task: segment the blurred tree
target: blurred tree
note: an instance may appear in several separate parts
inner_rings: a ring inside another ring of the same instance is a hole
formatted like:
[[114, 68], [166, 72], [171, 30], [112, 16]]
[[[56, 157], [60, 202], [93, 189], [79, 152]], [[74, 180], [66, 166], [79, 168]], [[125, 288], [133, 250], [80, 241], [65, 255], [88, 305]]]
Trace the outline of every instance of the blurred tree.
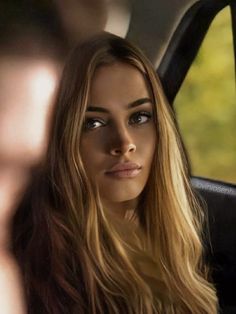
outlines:
[[199, 53], [188, 74], [181, 90], [178, 95], [174, 104], [180, 128], [191, 162], [193, 175], [196, 175], [231, 182], [236, 182], [236, 143], [235, 139], [236, 129], [236, 100], [235, 95], [234, 62], [232, 36], [231, 21], [229, 8], [228, 7], [221, 11], [213, 22], [207, 34]]

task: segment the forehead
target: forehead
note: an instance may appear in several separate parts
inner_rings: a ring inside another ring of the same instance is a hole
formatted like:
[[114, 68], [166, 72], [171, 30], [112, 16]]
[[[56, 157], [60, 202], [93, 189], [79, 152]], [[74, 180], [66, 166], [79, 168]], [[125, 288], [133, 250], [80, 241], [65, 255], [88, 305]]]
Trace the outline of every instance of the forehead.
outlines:
[[120, 100], [124, 99], [124, 102], [131, 101], [135, 100], [141, 97], [150, 96], [149, 89], [148, 85], [144, 76], [136, 67], [129, 64], [124, 63], [120, 62], [114, 62], [114, 63], [107, 65], [100, 66], [96, 71], [92, 79], [91, 85], [90, 96], [90, 102], [96, 101], [97, 102], [106, 100], [110, 99], [111, 101]]

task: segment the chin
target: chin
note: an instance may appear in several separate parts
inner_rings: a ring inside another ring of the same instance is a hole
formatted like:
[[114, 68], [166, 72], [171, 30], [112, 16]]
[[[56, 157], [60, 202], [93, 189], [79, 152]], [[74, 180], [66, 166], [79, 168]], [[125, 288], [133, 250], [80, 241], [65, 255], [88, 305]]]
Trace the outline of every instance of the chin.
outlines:
[[107, 190], [106, 192], [101, 194], [102, 196], [102, 197], [111, 202], [123, 202], [133, 200], [139, 197], [142, 192], [143, 189], [139, 189], [130, 191], [124, 188], [124, 189], [118, 192], [119, 191], [111, 191]]

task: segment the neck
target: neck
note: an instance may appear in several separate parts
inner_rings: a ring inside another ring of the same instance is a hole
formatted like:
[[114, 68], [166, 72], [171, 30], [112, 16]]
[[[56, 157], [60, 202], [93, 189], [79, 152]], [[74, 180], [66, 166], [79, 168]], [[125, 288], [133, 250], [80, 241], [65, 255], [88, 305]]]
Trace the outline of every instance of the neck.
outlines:
[[9, 250], [11, 246], [11, 225], [12, 219], [21, 200], [28, 184], [30, 179], [30, 174], [26, 170], [16, 166], [12, 166], [0, 165], [0, 250]]
[[131, 216], [138, 204], [138, 200], [137, 199], [133, 199], [131, 200], [130, 200], [122, 202], [113, 202], [106, 200], [102, 200], [103, 206], [108, 209], [110, 213], [123, 220], [128, 218]]

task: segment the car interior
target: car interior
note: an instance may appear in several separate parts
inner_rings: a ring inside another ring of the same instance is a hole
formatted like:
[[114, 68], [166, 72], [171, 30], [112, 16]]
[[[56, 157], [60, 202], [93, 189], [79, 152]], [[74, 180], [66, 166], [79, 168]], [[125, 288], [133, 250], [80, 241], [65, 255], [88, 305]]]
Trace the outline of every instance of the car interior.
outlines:
[[[8, 20], [13, 23], [17, 16], [21, 17], [15, 25], [23, 21], [25, 26], [35, 24], [49, 39], [55, 36], [56, 45], [65, 45], [65, 38], [69, 38], [68, 48], [73, 46], [76, 40], [76, 34], [82, 38], [85, 31], [105, 30], [129, 39], [138, 45], [146, 54], [155, 66], [162, 83], [166, 96], [174, 110], [174, 101], [182, 86], [184, 80], [198, 52], [212, 22], [220, 11], [228, 6], [231, 13], [235, 71], [236, 67], [236, 0], [148, 0], [150, 1], [140, 0], [83, 1], [66, 1], [66, 5], [62, 6], [63, 1], [44, 1], [40, 4], [35, 2], [35, 8], [32, 12], [28, 12], [26, 7], [20, 8], [18, 1], [12, 0], [0, 5], [0, 12], [5, 12], [2, 21]], [[210, 241], [206, 240], [206, 259], [210, 266], [212, 279], [216, 287], [222, 314], [236, 313], [236, 297], [235, 290], [236, 276], [236, 184], [204, 177], [192, 176], [191, 181], [194, 189], [200, 201], [204, 203], [207, 209], [208, 225], [206, 229], [210, 236]], [[77, 22], [79, 18], [79, 12], [87, 16], [80, 26]], [[74, 12], [69, 25], [66, 12]], [[11, 9], [16, 2], [18, 6], [18, 13]]]
[[[223, 313], [236, 313], [236, 306], [234, 285], [236, 278], [236, 231], [235, 227], [236, 219], [236, 185], [226, 182], [199, 177], [192, 177], [192, 183], [199, 196], [203, 198], [207, 205], [210, 237], [210, 243], [207, 244], [207, 256], [212, 272], [212, 277], [216, 286], [221, 308]], [[236, 25], [235, 21], [236, 13], [236, 7], [234, 1], [198, 1], [186, 10], [174, 32], [164, 55], [157, 70], [161, 78], [167, 97], [172, 105], [176, 95], [180, 89], [183, 81], [194, 59], [211, 23], [217, 14], [228, 5], [231, 7], [232, 26], [234, 37], [234, 48], [236, 41]]]
[[[231, 13], [233, 41], [234, 47], [234, 57], [236, 54], [236, 2], [227, 0], [205, 0], [200, 1], [161, 1], [157, 4], [154, 0], [147, 3], [138, 0], [138, 8], [134, 9], [127, 37], [138, 43], [156, 66], [157, 72], [161, 79], [162, 84], [170, 104], [174, 109], [174, 101], [195, 58], [212, 22], [220, 11], [229, 6]], [[210, 240], [205, 242], [206, 248], [206, 258], [210, 266], [212, 279], [216, 287], [221, 309], [221, 313], [227, 314], [236, 313], [235, 284], [236, 276], [236, 185], [228, 182], [216, 180], [204, 177], [192, 176], [191, 181], [200, 201], [204, 203], [207, 209], [208, 223], [208, 228], [206, 227]], [[141, 11], [148, 17], [146, 20]], [[234, 63], [236, 67], [236, 62], [234, 58]]]

